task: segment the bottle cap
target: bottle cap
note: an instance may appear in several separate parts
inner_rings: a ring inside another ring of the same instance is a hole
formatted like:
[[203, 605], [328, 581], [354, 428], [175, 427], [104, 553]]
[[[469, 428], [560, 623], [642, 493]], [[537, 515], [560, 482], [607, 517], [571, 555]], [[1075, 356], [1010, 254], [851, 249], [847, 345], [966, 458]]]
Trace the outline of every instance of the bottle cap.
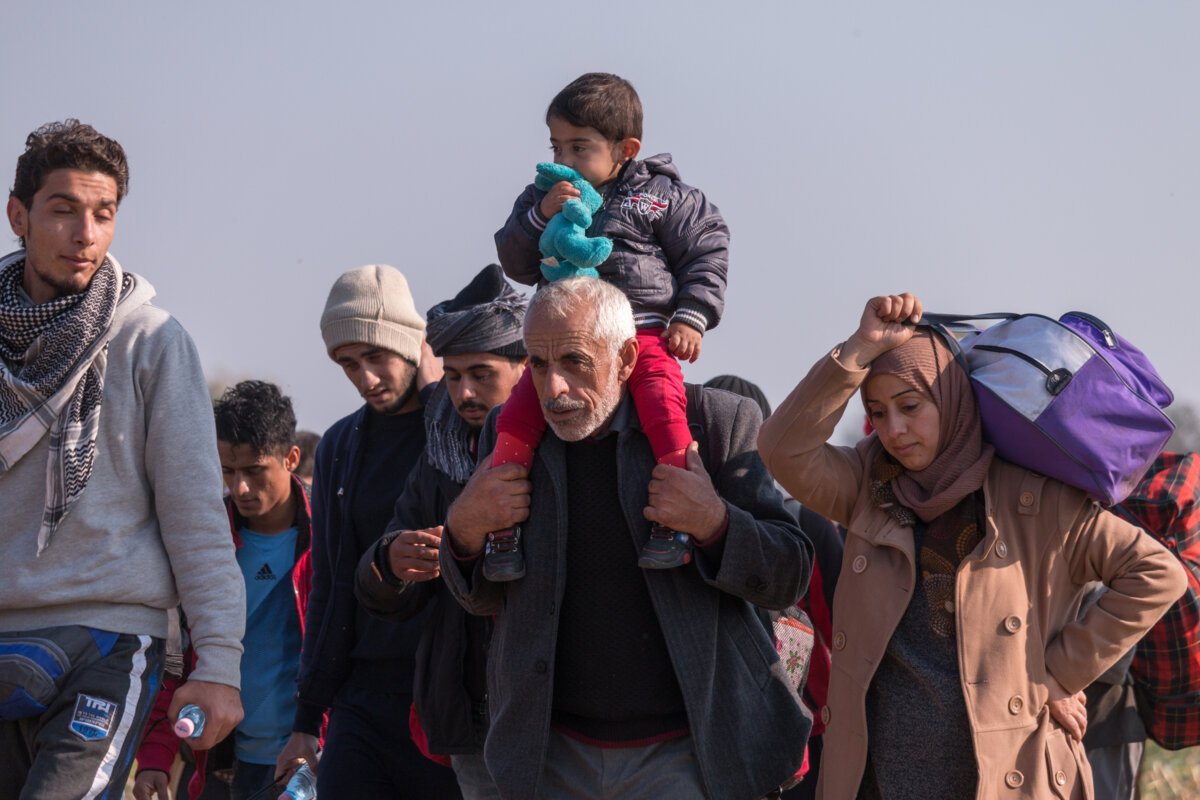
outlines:
[[174, 731], [177, 736], [181, 738], [187, 738], [191, 737], [195, 730], [195, 723], [189, 718], [185, 717], [178, 720], [174, 726]]

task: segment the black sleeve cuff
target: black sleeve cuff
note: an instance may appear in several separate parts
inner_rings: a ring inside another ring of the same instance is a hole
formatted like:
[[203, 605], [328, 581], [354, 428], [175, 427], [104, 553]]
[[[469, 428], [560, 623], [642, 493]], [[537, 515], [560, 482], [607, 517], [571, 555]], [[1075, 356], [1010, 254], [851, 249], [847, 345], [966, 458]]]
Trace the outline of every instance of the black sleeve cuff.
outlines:
[[391, 571], [389, 561], [389, 547], [401, 531], [396, 530], [386, 533], [376, 544], [373, 557], [374, 571], [385, 584], [397, 588], [402, 588], [406, 586], [406, 582], [396, 577]]
[[297, 700], [293, 726], [294, 731], [319, 737], [324, 717], [325, 709]]

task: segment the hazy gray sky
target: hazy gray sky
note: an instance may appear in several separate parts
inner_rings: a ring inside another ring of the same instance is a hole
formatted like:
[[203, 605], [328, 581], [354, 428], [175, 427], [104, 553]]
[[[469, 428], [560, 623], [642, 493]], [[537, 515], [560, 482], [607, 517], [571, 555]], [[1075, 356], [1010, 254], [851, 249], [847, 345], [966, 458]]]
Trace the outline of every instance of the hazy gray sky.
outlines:
[[76, 116], [123, 143], [132, 164], [131, 192], [120, 211], [113, 254], [158, 287], [158, 304], [174, 313], [193, 334], [210, 377], [275, 379], [294, 397], [301, 426], [320, 431], [361, 402], [323, 350], [317, 323], [329, 286], [341, 271], [369, 263], [389, 263], [406, 273], [421, 311], [453, 294], [496, 255], [491, 238], [548, 147], [543, 109], [556, 91], [583, 71], [612, 71], [629, 78], [641, 93], [646, 119], [643, 153], [672, 152], [686, 181], [703, 189], [726, 215], [734, 237], [726, 315], [685, 375], [696, 382], [729, 371], [756, 380], [776, 405], [816, 358], [851, 331], [868, 295], [911, 289], [938, 311], [1091, 311], [1148, 352], [1180, 400], [1200, 404], [1196, 326], [1200, 249], [1200, 60], [1196, 50], [1200, 5], [1188, 2], [624, 3], [201, 3], [12, 3], [0, 23], [0, 162], [7, 188], [27, 132], [49, 120]]

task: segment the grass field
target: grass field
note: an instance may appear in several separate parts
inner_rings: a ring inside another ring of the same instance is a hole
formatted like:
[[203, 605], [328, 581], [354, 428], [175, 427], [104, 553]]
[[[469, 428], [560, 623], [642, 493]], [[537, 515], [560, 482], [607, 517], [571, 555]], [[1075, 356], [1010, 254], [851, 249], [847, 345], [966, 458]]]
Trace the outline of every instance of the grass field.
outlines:
[[1140, 779], [1140, 787], [1143, 800], [1197, 800], [1200, 796], [1200, 747], [1171, 752], [1162, 749], [1148, 741]]

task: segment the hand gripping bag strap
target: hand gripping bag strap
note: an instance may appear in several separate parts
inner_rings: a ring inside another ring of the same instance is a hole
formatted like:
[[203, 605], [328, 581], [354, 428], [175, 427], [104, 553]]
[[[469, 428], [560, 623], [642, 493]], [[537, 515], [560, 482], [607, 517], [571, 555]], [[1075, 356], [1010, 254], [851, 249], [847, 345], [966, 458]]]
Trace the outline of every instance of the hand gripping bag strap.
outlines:
[[1179, 558], [1187, 572], [1188, 584], [1185, 593], [1150, 630], [1136, 647], [1131, 667], [1138, 709], [1149, 735], [1161, 746], [1173, 750], [1200, 745], [1200, 455], [1165, 452], [1157, 459], [1126, 501], [1114, 508], [1114, 512], [1145, 530]]
[[[925, 320], [959, 338], [979, 406], [985, 436], [1002, 458], [1084, 490], [1094, 499], [1108, 506], [1121, 501], [1128, 494], [1175, 429], [1162, 410], [1172, 395], [1145, 356], [1094, 316], [1075, 311], [1058, 321], [1040, 315], [1003, 313], [968, 315], [925, 314]], [[977, 334], [962, 324], [969, 320], [1000, 320]]]

